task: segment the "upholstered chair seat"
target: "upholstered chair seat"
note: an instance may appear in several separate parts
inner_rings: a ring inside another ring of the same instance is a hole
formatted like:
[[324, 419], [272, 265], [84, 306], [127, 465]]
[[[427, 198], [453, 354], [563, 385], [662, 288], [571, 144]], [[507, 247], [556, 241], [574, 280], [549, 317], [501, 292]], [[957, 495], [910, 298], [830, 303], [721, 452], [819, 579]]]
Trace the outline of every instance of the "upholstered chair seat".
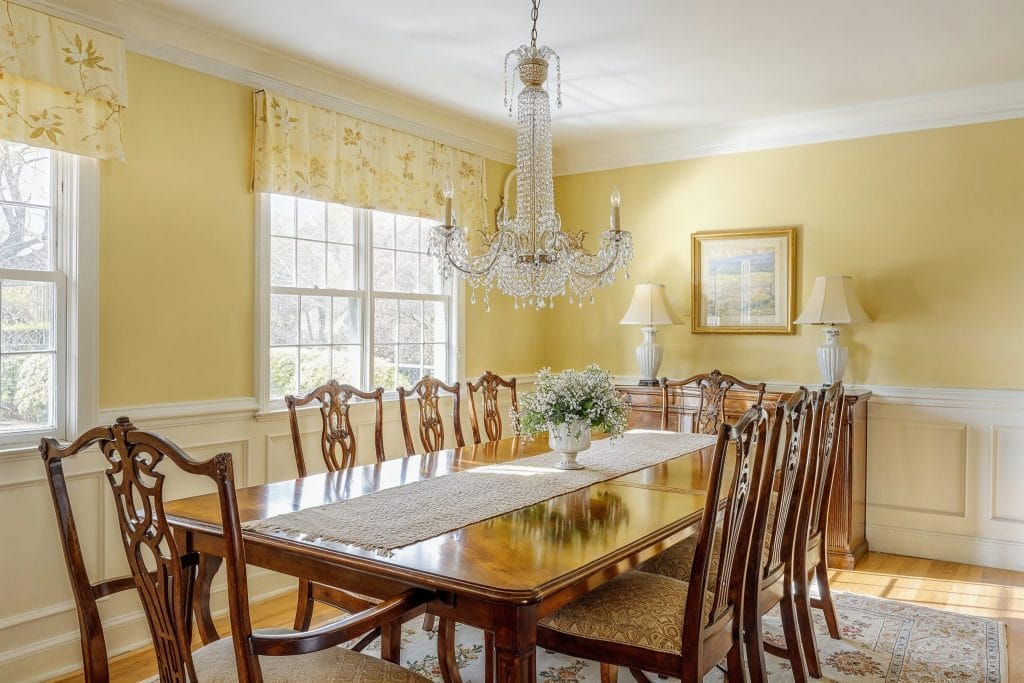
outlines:
[[[306, 654], [283, 657], [262, 655], [259, 659], [264, 679], [268, 683], [279, 681], [327, 681], [334, 682], [371, 681], [383, 683], [425, 683], [430, 680], [397, 665], [341, 647], [334, 647]], [[234, 644], [229, 636], [202, 647], [193, 653], [193, 660], [200, 683], [234, 683], [238, 681], [238, 671], [236, 666]], [[298, 632], [285, 629], [255, 630], [254, 635], [289, 634]]]
[[[635, 646], [655, 651], [679, 654], [682, 649], [682, 615], [686, 602], [688, 583], [656, 574], [631, 571], [619, 576], [561, 608], [540, 622], [542, 627], [580, 638]], [[708, 592], [704, 604], [705, 614], [710, 611], [714, 593]]]

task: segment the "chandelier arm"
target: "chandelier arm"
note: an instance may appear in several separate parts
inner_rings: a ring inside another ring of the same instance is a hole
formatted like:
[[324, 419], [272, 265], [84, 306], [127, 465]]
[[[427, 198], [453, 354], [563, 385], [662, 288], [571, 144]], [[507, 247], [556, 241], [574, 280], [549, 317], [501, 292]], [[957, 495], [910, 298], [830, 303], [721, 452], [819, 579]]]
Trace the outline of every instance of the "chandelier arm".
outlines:
[[[591, 272], [578, 267], [580, 262], [579, 260], [574, 258], [570, 260], [570, 271], [575, 275], [588, 279], [598, 279], [605, 275], [616, 270], [620, 267], [619, 258], [622, 246], [620, 239], [616, 239], [614, 243], [614, 252], [609, 256], [608, 263], [598, 271]], [[581, 247], [573, 247], [572, 251], [578, 254], [582, 254], [590, 258], [596, 258], [599, 254], [592, 254]]]
[[[489, 275], [500, 257], [502, 253], [501, 242], [505, 240], [505, 233], [499, 233], [499, 241], [491, 243], [487, 252], [478, 255], [474, 258], [467, 254], [467, 264], [463, 265], [456, 260], [449, 246], [449, 240], [446, 239], [443, 254], [443, 256], [449, 265], [465, 276], [477, 278]], [[488, 263], [476, 269], [469, 265], [468, 261], [486, 256], [489, 252], [491, 257]]]

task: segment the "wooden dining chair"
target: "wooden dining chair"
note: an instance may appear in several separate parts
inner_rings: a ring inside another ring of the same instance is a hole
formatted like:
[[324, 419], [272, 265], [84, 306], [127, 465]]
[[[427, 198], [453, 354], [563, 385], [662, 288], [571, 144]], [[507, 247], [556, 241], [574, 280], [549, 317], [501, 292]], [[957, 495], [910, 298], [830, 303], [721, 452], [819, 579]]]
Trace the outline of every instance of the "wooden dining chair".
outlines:
[[[392, 630], [407, 615], [423, 610], [434, 594], [413, 588], [372, 608], [310, 632], [299, 632], [277, 629], [253, 632], [249, 611], [245, 557], [236, 498], [231, 454], [223, 452], [204, 462], [193, 460], [174, 444], [154, 434], [136, 429], [127, 418], [119, 418], [114, 426], [87, 431], [69, 447], [62, 449], [55, 439], [44, 439], [41, 448], [48, 470], [55, 468], [62, 458], [98, 445], [109, 465], [106, 474], [113, 494], [122, 543], [146, 616], [162, 682], [209, 681], [241, 681], [260, 683], [264, 677], [279, 680], [405, 681], [423, 683], [425, 678], [391, 663], [337, 646], [357, 638], [363, 647], [383, 629]], [[218, 491], [226, 554], [227, 594], [232, 637], [217, 640], [192, 652], [192, 596], [200, 556], [173, 532], [164, 513], [165, 464], [185, 475], [210, 480]]]
[[453, 396], [453, 425], [454, 439], [457, 446], [461, 447], [465, 445], [461, 424], [460, 384], [449, 385], [433, 377], [426, 376], [408, 389], [401, 387], [397, 388], [403, 433], [408, 456], [416, 453], [407, 405], [407, 397], [416, 396], [419, 408], [419, 415], [417, 423], [419, 439], [423, 452], [434, 452], [444, 448], [445, 438], [445, 429], [440, 406], [442, 394]]
[[[761, 490], [758, 499], [762, 502], [755, 514], [751, 543], [762, 549], [759, 555], [751, 551], [751, 569], [748, 573], [744, 593], [743, 616], [744, 645], [751, 683], [760, 683], [768, 679], [764, 651], [790, 660], [792, 678], [799, 683], [806, 680], [800, 636], [798, 631], [793, 592], [793, 553], [798, 530], [799, 508], [805, 488], [808, 459], [808, 448], [812, 434], [812, 411], [811, 394], [802, 386], [787, 401], [776, 406], [760, 484]], [[764, 641], [761, 617], [779, 605], [785, 643], [785, 647]]]
[[110, 428], [95, 428], [88, 431], [71, 444], [64, 446], [54, 439], [44, 439], [39, 446], [55, 511], [59, 536], [75, 602], [79, 627], [84, 679], [91, 682], [102, 683], [109, 681], [108, 654], [97, 603], [99, 599], [136, 587], [134, 578], [130, 575], [93, 583], [88, 574], [63, 467], [64, 458], [90, 449], [101, 439], [113, 439]]
[[[829, 583], [826, 547], [828, 513], [837, 466], [843, 421], [845, 392], [841, 383], [837, 382], [830, 386], [817, 391], [814, 398], [813, 430], [808, 451], [808, 474], [798, 521], [798, 530], [794, 548], [794, 600], [804, 656], [808, 674], [815, 678], [821, 678], [821, 669], [810, 607], [822, 609], [830, 637], [837, 640], [841, 637]], [[810, 574], [814, 574], [820, 597], [811, 598], [810, 591]]]
[[482, 442], [475, 396], [478, 391], [481, 395], [483, 410], [483, 423], [484, 431], [489, 441], [501, 440], [503, 433], [503, 424], [498, 403], [499, 391], [502, 387], [510, 389], [511, 405], [513, 410], [518, 410], [516, 378], [507, 380], [487, 370], [475, 384], [471, 381], [467, 381], [469, 396], [471, 427], [474, 443], [478, 444]]
[[718, 431], [718, 427], [725, 421], [725, 405], [728, 392], [734, 387], [739, 387], [757, 392], [755, 404], [761, 404], [766, 387], [765, 383], [749, 383], [715, 369], [709, 373], [698, 374], [681, 380], [671, 380], [666, 377], [661, 379], [660, 383], [662, 390], [662, 415], [661, 426], [662, 430], [669, 430], [670, 398], [672, 391], [688, 386], [696, 386], [699, 391], [700, 399], [691, 428], [691, 432], [715, 435]]
[[[538, 626], [538, 646], [578, 657], [601, 660], [601, 682], [609, 683], [617, 680], [617, 667], [628, 667], [638, 680], [648, 681], [643, 671], [680, 678], [684, 683], [697, 683], [722, 660], [726, 659], [728, 681], [743, 681], [741, 618], [741, 599], [748, 562], [750, 539], [766, 447], [768, 414], [757, 405], [745, 412], [734, 427], [722, 422], [714, 451], [701, 527], [697, 535], [692, 567], [687, 581], [640, 571], [627, 571], [544, 618]], [[725, 481], [727, 459], [733, 459], [729, 480]], [[723, 485], [728, 492], [724, 505], [720, 504]], [[722, 524], [715, 523], [721, 513]]]
[[321, 454], [328, 471], [337, 471], [353, 467], [357, 460], [356, 434], [350, 419], [350, 409], [354, 398], [375, 402], [375, 456], [378, 463], [385, 460], [383, 441], [383, 388], [378, 387], [374, 391], [366, 392], [348, 384], [342, 384], [332, 379], [325, 384], [315, 388], [301, 397], [286, 395], [284, 399], [288, 411], [297, 472], [299, 477], [307, 476], [307, 464], [304, 456], [298, 420], [297, 408], [317, 402], [321, 418]]
[[[298, 477], [306, 477], [308, 470], [303, 449], [297, 409], [315, 402], [318, 406], [321, 419], [321, 454], [328, 471], [334, 472], [354, 467], [357, 461], [356, 435], [350, 419], [350, 410], [354, 398], [375, 402], [375, 455], [378, 462], [384, 461], [383, 434], [383, 389], [379, 387], [370, 393], [333, 379], [300, 397], [286, 395], [284, 400], [289, 413], [290, 428]], [[353, 613], [362, 611], [378, 604], [378, 600], [300, 578], [297, 595], [297, 604], [294, 626], [296, 630], [307, 630], [311, 623], [316, 603], [325, 604], [345, 612]]]

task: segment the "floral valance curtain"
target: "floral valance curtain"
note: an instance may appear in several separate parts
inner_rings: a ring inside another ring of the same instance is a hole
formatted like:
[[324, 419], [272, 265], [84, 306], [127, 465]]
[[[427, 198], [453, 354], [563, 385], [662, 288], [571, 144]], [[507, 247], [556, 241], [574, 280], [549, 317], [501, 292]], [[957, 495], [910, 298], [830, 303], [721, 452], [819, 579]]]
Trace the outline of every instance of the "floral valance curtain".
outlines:
[[0, 0], [0, 138], [103, 159], [124, 159], [120, 113], [127, 104], [127, 74], [124, 44], [121, 38], [18, 5]]
[[443, 206], [443, 184], [450, 177], [456, 190], [454, 202], [459, 225], [485, 227], [484, 160], [481, 156], [461, 151], [443, 144], [275, 94], [260, 91], [255, 94], [254, 191], [285, 194], [409, 215], [440, 218]]

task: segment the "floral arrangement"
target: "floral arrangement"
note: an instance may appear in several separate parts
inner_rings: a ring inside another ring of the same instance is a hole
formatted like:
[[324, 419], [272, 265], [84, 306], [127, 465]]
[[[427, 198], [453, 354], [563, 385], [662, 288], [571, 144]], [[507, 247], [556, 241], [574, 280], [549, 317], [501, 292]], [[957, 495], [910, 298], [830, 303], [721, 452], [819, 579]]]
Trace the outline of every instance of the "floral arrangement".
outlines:
[[512, 423], [518, 434], [529, 435], [548, 430], [562, 424], [580, 423], [600, 430], [614, 437], [626, 430], [628, 407], [623, 398], [614, 387], [611, 374], [592, 363], [582, 371], [570, 370], [554, 373], [548, 368], [541, 369], [537, 374], [536, 390], [520, 399], [520, 410], [511, 412]]

